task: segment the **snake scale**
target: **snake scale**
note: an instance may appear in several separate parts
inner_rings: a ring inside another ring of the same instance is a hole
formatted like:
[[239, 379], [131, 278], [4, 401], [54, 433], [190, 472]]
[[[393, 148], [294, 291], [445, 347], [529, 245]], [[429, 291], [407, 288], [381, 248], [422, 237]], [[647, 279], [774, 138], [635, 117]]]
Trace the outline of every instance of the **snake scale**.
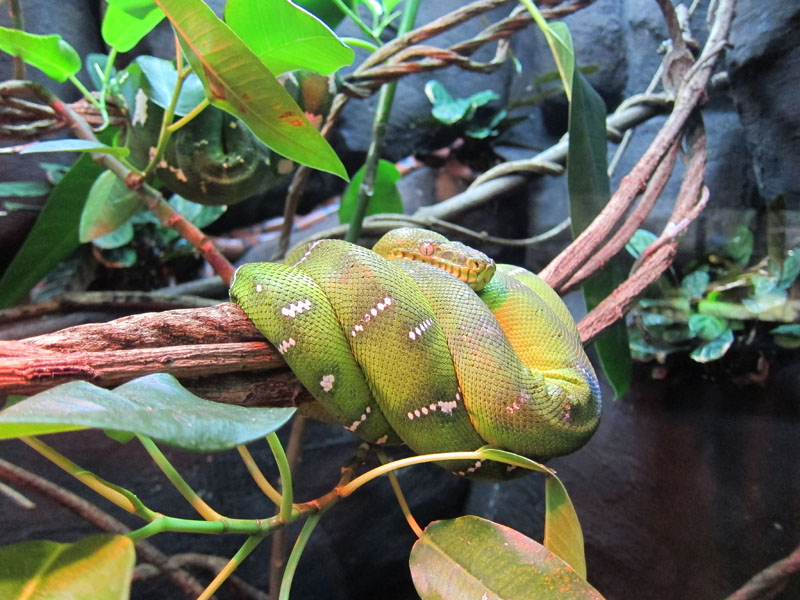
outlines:
[[[497, 265], [483, 253], [424, 229], [400, 228], [387, 233], [371, 250], [339, 240], [320, 240], [299, 247], [283, 263], [247, 263], [237, 269], [229, 294], [278, 350], [299, 379], [333, 420], [371, 443], [405, 443], [418, 454], [472, 450], [488, 444], [541, 461], [577, 450], [590, 438], [600, 421], [601, 401], [598, 380], [581, 344], [575, 323], [558, 295], [535, 275], [520, 267]], [[489, 461], [467, 464], [460, 460], [439, 463], [457, 474], [493, 479], [506, 478], [508, 467]]]

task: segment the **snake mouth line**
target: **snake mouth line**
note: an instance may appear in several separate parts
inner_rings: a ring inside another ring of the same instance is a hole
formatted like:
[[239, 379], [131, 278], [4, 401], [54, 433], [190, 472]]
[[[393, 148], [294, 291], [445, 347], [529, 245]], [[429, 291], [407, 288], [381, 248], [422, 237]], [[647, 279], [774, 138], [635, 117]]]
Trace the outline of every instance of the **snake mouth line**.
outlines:
[[[400, 251], [395, 251], [386, 258], [410, 260], [424, 263], [435, 267], [452, 275], [458, 279], [472, 286], [479, 285], [476, 289], [482, 288], [488, 280], [484, 275], [487, 271], [486, 267], [474, 260], [475, 264], [469, 265], [459, 265], [447, 260], [439, 258], [423, 256], [415, 253]], [[494, 267], [493, 261], [489, 267]], [[489, 270], [490, 275], [494, 269]]]

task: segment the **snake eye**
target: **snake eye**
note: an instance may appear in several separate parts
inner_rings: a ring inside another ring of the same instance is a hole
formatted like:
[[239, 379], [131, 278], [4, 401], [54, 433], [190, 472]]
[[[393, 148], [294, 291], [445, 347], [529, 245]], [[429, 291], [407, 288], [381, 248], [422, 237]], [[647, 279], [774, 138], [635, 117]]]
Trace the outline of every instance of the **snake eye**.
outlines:
[[429, 241], [425, 241], [420, 244], [419, 252], [423, 256], [433, 256], [435, 249], [435, 244]]

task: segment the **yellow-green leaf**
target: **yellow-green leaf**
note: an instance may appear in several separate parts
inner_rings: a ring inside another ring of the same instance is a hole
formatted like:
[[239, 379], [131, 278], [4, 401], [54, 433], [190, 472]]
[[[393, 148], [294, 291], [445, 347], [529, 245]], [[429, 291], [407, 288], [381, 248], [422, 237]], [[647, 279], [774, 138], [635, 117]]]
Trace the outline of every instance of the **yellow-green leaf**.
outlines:
[[0, 49], [12, 55], [21, 57], [28, 64], [39, 69], [51, 78], [61, 82], [76, 74], [81, 69], [81, 60], [76, 50], [58, 35], [42, 35], [30, 34], [13, 28], [0, 27]]
[[103, 534], [88, 537], [67, 545], [50, 541], [28, 541], [0, 548], [0, 597], [4, 600], [58, 599], [71, 600], [125, 600], [129, 598], [131, 579], [135, 561], [135, 553], [133, 543], [128, 537]]
[[291, 70], [306, 69], [327, 75], [352, 62], [354, 57], [352, 49], [345, 45], [326, 24], [309, 12], [289, 0], [228, 0], [225, 9], [225, 20], [237, 35], [246, 43], [273, 74], [277, 75]]
[[535, 600], [602, 599], [601, 595], [566, 563], [539, 543], [508, 527], [472, 515], [450, 520], [432, 522], [425, 530], [422, 537], [415, 543], [410, 556], [410, 566], [413, 582], [422, 600], [456, 600], [465, 599], [498, 600]]

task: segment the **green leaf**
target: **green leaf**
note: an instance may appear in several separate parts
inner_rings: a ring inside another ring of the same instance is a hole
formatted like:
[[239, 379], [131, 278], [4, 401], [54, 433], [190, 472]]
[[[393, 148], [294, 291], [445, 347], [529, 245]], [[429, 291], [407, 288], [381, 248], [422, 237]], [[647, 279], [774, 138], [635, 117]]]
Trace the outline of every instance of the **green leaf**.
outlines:
[[127, 52], [133, 49], [165, 16], [163, 12], [151, 2], [151, 10], [144, 12], [144, 17], [138, 18], [116, 5], [112, 0], [106, 8], [101, 29], [102, 36], [104, 41], [119, 52]]
[[308, 120], [303, 112], [274, 76], [232, 30], [215, 16], [212, 10], [200, 0], [155, 0], [171, 21], [193, 68], [203, 81], [207, 96], [214, 105], [238, 117], [247, 124], [254, 134], [273, 150], [300, 163], [348, 179], [345, 168], [331, 147]]
[[294, 414], [295, 408], [247, 408], [207, 401], [192, 394], [170, 375], [161, 373], [146, 376], [133, 380], [110, 391], [82, 381], [70, 382], [37, 394], [0, 412], [0, 439], [95, 427], [144, 435], [183, 449], [205, 452], [223, 450], [258, 439], [282, 426]]
[[125, 600], [129, 598], [135, 558], [134, 543], [126, 536], [102, 534], [84, 538], [70, 544], [58, 543], [50, 541], [28, 541], [0, 548], [0, 597], [6, 600], [20, 599], [109, 600]]
[[[567, 181], [569, 193], [573, 238], [585, 229], [606, 204], [610, 196], [610, 187], [607, 171], [606, 111], [604, 102], [578, 70], [574, 70], [574, 78], [569, 113], [569, 144], [567, 162]], [[601, 332], [594, 342], [601, 365], [617, 396], [622, 395], [630, 385], [632, 366], [627, 330], [623, 319]], [[625, 271], [618, 257], [614, 257], [603, 269], [582, 285], [588, 310], [592, 309], [608, 296], [625, 278]]]
[[754, 317], [772, 309], [780, 307], [787, 303], [788, 295], [786, 290], [778, 290], [774, 289], [770, 292], [750, 298], [746, 298], [742, 299], [742, 303], [747, 310], [751, 312]]
[[[151, 56], [138, 56], [134, 63], [139, 65], [146, 81], [143, 88], [148, 98], [161, 108], [165, 109], [169, 106], [177, 80], [177, 71], [170, 61]], [[205, 99], [205, 93], [201, 80], [192, 72], [183, 82], [174, 111], [175, 115], [182, 116], [187, 114]]]
[[[386, 213], [403, 213], [403, 207], [401, 194], [397, 188], [397, 183], [401, 176], [394, 164], [381, 158], [378, 163], [373, 188], [373, 194], [367, 209], [366, 215]], [[343, 195], [339, 211], [339, 218], [341, 223], [348, 223], [352, 220], [356, 207], [358, 192], [364, 177], [365, 169], [363, 165], [353, 177]]]
[[775, 289], [777, 282], [777, 276], [774, 276], [757, 274], [752, 279], [754, 296], [762, 296], [770, 293]]
[[131, 220], [129, 220], [117, 229], [111, 232], [94, 239], [93, 244], [99, 248], [108, 250], [122, 247], [132, 241], [134, 236], [134, 229]]
[[571, 36], [566, 24], [559, 22], [548, 23], [538, 9], [531, 0], [522, 0], [522, 4], [528, 9], [537, 25], [545, 36], [552, 53], [568, 99], [572, 103], [572, 89], [575, 84], [575, 56]]
[[472, 515], [449, 520], [435, 521], [427, 526], [421, 538], [414, 543], [409, 560], [413, 582], [422, 600], [434, 600], [467, 598], [495, 600], [599, 599], [603, 597], [566, 563], [539, 543], [510, 528]]
[[687, 275], [681, 282], [681, 287], [684, 294], [691, 299], [704, 297], [703, 296], [710, 282], [710, 276], [707, 271], [698, 270]]
[[107, 0], [108, 4], [124, 11], [134, 18], [141, 19], [146, 19], [155, 6], [154, 0]]
[[229, 0], [225, 7], [225, 21], [269, 69], [275, 75], [298, 69], [306, 69], [327, 75], [352, 62], [354, 58], [354, 51], [341, 42], [336, 35], [325, 23], [309, 12], [288, 0]]
[[198, 228], [206, 227], [218, 219], [227, 210], [227, 206], [223, 205], [205, 205], [188, 200], [176, 194], [170, 198], [168, 204]]
[[546, 502], [545, 529], [543, 542], [545, 547], [557, 555], [574, 569], [581, 577], [586, 578], [586, 566], [584, 550], [584, 541], [582, 531], [578, 517], [571, 500], [562, 482], [554, 475], [546, 478], [545, 482]]
[[694, 313], [689, 316], [688, 324], [691, 331], [699, 337], [705, 340], [713, 340], [725, 332], [729, 327], [727, 320], [716, 316], [707, 314]]
[[[301, 6], [315, 15], [327, 24], [330, 28], [336, 28], [344, 18], [345, 14], [338, 8], [335, 3], [330, 0], [298, 0], [297, 4]], [[352, 9], [356, 0], [344, 0], [343, 3]]]
[[79, 245], [78, 232], [81, 213], [92, 184], [104, 169], [88, 155], [82, 155], [53, 188], [43, 208], [26, 239], [0, 280], [0, 308], [6, 308], [14, 305], [22, 299], [29, 290], [62, 260], [71, 254]]
[[18, 182], [11, 181], [7, 182], [0, 182], [0, 197], [36, 197], [48, 194], [51, 190], [51, 186], [47, 183], [35, 181]]
[[118, 157], [126, 157], [129, 153], [129, 149], [122, 147], [113, 147], [102, 143], [79, 139], [59, 139], [33, 143], [24, 147], [19, 153], [24, 154], [50, 152], [100, 152], [112, 155]]
[[112, 232], [120, 227], [136, 212], [140, 209], [142, 204], [140, 199], [136, 193], [126, 187], [125, 183], [110, 171], [104, 171], [92, 185], [80, 219], [79, 238], [81, 242], [88, 242]]
[[724, 355], [733, 343], [734, 339], [733, 333], [730, 329], [726, 329], [722, 334], [703, 345], [697, 348], [690, 353], [690, 357], [697, 362], [704, 363], [719, 359]]
[[727, 239], [722, 250], [728, 255], [737, 263], [741, 266], [746, 265], [749, 261], [752, 254], [754, 241], [753, 234], [747, 226], [741, 225], [736, 229], [734, 234]]
[[466, 98], [454, 98], [441, 83], [432, 79], [425, 84], [425, 93], [432, 105], [432, 116], [442, 123], [448, 125], [454, 124], [461, 120], [470, 119], [479, 107], [499, 98], [498, 94], [490, 90], [484, 90]]
[[772, 329], [771, 332], [774, 336], [774, 342], [781, 347], [791, 349], [800, 347], [800, 324], [784, 324]]
[[653, 233], [647, 230], [641, 229], [637, 229], [625, 246], [625, 249], [635, 258], [639, 258], [651, 243], [657, 239], [657, 236]]
[[41, 35], [31, 34], [12, 28], [0, 27], [0, 49], [14, 56], [18, 56], [28, 64], [39, 69], [49, 77], [57, 81], [62, 82], [75, 75], [81, 68], [81, 58], [75, 49], [58, 35]]
[[788, 251], [782, 267], [781, 275], [777, 283], [777, 287], [781, 289], [788, 290], [794, 283], [800, 273], [800, 248], [795, 248]]

